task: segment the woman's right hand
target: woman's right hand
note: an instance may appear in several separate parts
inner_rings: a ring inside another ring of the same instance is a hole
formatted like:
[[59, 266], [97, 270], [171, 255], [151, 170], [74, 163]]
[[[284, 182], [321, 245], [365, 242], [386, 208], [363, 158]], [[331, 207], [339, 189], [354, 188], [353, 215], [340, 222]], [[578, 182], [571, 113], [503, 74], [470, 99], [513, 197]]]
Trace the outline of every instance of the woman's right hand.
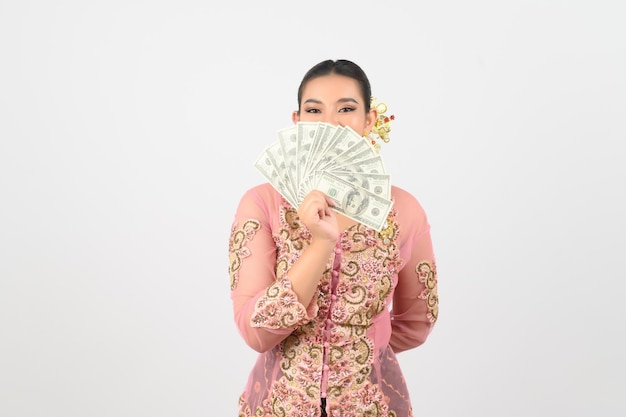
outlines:
[[318, 190], [312, 190], [304, 199], [297, 210], [300, 221], [308, 228], [312, 235], [314, 241], [326, 241], [330, 243], [334, 246], [339, 236], [337, 214], [331, 209], [333, 202], [324, 193]]

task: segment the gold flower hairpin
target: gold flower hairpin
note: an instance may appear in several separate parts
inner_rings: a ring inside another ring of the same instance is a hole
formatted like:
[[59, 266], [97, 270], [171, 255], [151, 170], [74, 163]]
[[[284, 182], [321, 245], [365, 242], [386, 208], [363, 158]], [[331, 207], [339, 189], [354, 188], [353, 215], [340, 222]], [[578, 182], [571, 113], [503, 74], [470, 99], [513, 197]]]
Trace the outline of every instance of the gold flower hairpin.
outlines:
[[387, 116], [386, 113], [388, 109], [386, 104], [382, 102], [378, 102], [376, 98], [372, 96], [370, 107], [377, 110], [378, 115], [374, 125], [371, 131], [367, 136], [371, 141], [371, 144], [378, 153], [382, 144], [377, 141], [380, 140], [386, 143], [390, 141], [389, 134], [391, 130], [391, 122], [396, 119], [394, 115]]

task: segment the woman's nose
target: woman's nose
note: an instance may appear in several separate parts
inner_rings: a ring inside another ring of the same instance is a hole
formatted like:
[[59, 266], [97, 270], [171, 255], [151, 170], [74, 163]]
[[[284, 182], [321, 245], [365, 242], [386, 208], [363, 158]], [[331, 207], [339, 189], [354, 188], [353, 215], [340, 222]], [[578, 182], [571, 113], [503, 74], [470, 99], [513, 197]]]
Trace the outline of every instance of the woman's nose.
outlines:
[[337, 118], [335, 114], [331, 112], [324, 114], [323, 122], [336, 126], [339, 124], [337, 120]]

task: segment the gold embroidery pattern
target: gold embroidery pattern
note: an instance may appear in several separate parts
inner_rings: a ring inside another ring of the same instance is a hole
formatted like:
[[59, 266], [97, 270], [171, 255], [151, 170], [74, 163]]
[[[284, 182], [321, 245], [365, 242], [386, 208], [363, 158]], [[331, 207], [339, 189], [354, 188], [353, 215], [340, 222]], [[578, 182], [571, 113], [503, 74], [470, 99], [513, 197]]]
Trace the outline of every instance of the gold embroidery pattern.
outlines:
[[241, 267], [243, 259], [251, 255], [250, 251], [246, 246], [247, 242], [251, 241], [254, 236], [261, 226], [259, 221], [255, 220], [247, 220], [240, 229], [237, 224], [232, 225], [229, 243], [229, 265], [230, 287], [233, 291], [237, 286], [239, 277], [238, 272]]
[[[277, 328], [295, 324], [295, 330], [279, 344], [281, 376], [274, 381], [265, 399], [255, 406], [254, 416], [319, 415], [319, 402], [324, 355], [323, 341], [328, 341], [328, 363], [331, 370], [326, 391], [329, 402], [329, 415], [381, 417], [395, 417], [397, 413], [389, 409], [388, 398], [372, 377], [375, 349], [374, 342], [367, 337], [367, 330], [372, 324], [372, 319], [386, 308], [386, 301], [393, 288], [393, 279], [402, 266], [397, 245], [398, 229], [393, 208], [390, 215], [385, 235], [359, 224], [353, 226], [340, 235], [342, 265], [331, 303], [331, 276], [334, 254], [330, 257], [316, 294], [311, 314], [317, 316], [312, 320], [308, 319], [302, 306], [292, 297], [286, 273], [312, 239], [310, 233], [300, 222], [294, 209], [285, 203], [281, 210], [279, 230], [274, 235], [277, 260], [276, 281], [258, 301], [253, 315], [254, 325]], [[239, 412], [247, 416], [254, 412], [241, 403]], [[328, 316], [333, 323], [329, 334], [325, 326]]]
[[416, 271], [419, 281], [424, 284], [425, 287], [418, 297], [426, 301], [428, 309], [428, 317], [431, 323], [436, 323], [438, 316], [438, 302], [437, 281], [436, 266], [427, 261], [421, 261], [416, 267]]
[[299, 255], [311, 238], [310, 232], [300, 222], [296, 210], [289, 205], [281, 207], [279, 221], [280, 219], [280, 228], [274, 239], [277, 249], [277, 259], [286, 261], [288, 268], [296, 261]]
[[286, 278], [286, 273], [296, 261], [305, 246], [310, 239], [310, 234], [300, 223], [296, 210], [285, 202], [280, 210], [280, 227], [278, 231], [273, 237], [276, 248], [276, 274], [275, 281], [267, 290], [264, 296], [258, 299], [251, 317], [251, 322], [254, 327], [261, 327], [273, 329], [277, 329], [294, 327], [310, 320], [306, 310], [298, 301], [297, 296], [292, 290], [290, 281]]
[[255, 306], [254, 311], [250, 319], [253, 327], [263, 327], [273, 329], [289, 328], [298, 325], [302, 320], [307, 319], [306, 309], [299, 303], [296, 295], [291, 288], [290, 280], [282, 279], [273, 283], [267, 290], [264, 297], [259, 298]]
[[[384, 393], [370, 380], [374, 359], [375, 346], [366, 335], [367, 330], [372, 324], [372, 319], [386, 307], [386, 299], [393, 289], [393, 277], [401, 266], [398, 249], [395, 242], [397, 238], [397, 225], [393, 213], [389, 219], [391, 233], [385, 242], [376, 231], [360, 224], [354, 225], [341, 235], [340, 244], [343, 251], [342, 267], [335, 293], [335, 301], [330, 304], [331, 262], [321, 281], [318, 296], [318, 319], [303, 325], [281, 344], [282, 357], [281, 366], [284, 376], [275, 384], [273, 395], [292, 399], [291, 410], [307, 407], [303, 403], [316, 404], [319, 393], [323, 362], [323, 352], [319, 342], [322, 338], [324, 318], [329, 314], [333, 324], [329, 340], [328, 363], [333, 371], [328, 380], [327, 395], [334, 405], [330, 407], [331, 415], [350, 415], [350, 409], [355, 415], [394, 416], [393, 411], [389, 410]], [[296, 239], [302, 236], [293, 234]]]

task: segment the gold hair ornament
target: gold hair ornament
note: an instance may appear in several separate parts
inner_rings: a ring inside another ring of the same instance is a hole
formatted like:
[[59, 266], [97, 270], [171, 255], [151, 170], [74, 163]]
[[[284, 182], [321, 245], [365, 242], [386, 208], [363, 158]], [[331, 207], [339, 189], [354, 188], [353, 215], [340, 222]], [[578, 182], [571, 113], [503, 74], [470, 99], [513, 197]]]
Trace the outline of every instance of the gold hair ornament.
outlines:
[[379, 153], [381, 145], [377, 140], [381, 140], [386, 143], [390, 141], [389, 134], [391, 130], [391, 122], [396, 119], [394, 115], [385, 115], [388, 109], [386, 104], [382, 102], [378, 102], [376, 98], [372, 96], [371, 100], [370, 107], [376, 110], [378, 115], [372, 130], [366, 136], [371, 140], [371, 144], [378, 153]]

